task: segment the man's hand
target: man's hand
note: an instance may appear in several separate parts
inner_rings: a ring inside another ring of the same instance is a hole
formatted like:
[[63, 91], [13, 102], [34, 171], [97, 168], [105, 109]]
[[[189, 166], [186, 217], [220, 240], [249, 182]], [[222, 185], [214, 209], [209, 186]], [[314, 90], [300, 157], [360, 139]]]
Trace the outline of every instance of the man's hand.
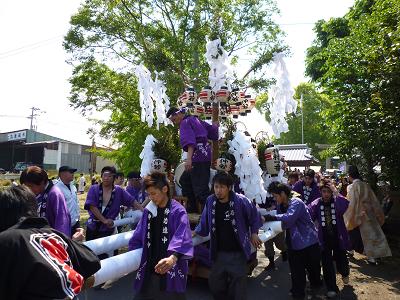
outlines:
[[114, 226], [114, 221], [110, 219], [106, 219], [103, 223], [105, 225], [110, 228], [113, 228]]
[[276, 216], [274, 216], [267, 214], [268, 215], [264, 215], [264, 218], [265, 222], [276, 221], [277, 221], [277, 220]]
[[258, 234], [254, 233], [251, 236], [251, 241], [252, 245], [256, 248], [260, 248], [262, 244], [262, 242], [258, 236]]
[[194, 231], [192, 231], [192, 238], [196, 236], [198, 234]]
[[185, 169], [186, 171], [190, 171], [192, 168], [192, 161], [191, 157], [190, 159], [188, 158], [185, 162]]
[[161, 259], [155, 267], [155, 272], [159, 274], [164, 274], [168, 272], [176, 263], [177, 261], [177, 257], [174, 255], [172, 255], [167, 258]]
[[77, 228], [76, 232], [73, 234], [72, 239], [75, 241], [83, 241], [85, 237], [84, 230], [83, 228]]

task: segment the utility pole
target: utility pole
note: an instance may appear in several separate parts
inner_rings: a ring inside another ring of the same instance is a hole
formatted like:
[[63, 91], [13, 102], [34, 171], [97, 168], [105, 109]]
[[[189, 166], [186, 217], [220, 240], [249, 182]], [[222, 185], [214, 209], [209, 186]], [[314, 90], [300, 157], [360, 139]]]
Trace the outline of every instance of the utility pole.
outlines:
[[35, 111], [40, 111], [40, 108], [33, 107], [29, 108], [31, 109], [31, 115], [26, 118], [30, 119], [30, 130], [34, 130], [33, 123], [33, 119], [37, 116], [39, 115], [35, 113], [37, 112]]
[[302, 124], [301, 122], [302, 126], [301, 129], [302, 137], [301, 142], [302, 140], [302, 144], [304, 144], [304, 120], [303, 105], [303, 94], [301, 94], [300, 103], [301, 108]]

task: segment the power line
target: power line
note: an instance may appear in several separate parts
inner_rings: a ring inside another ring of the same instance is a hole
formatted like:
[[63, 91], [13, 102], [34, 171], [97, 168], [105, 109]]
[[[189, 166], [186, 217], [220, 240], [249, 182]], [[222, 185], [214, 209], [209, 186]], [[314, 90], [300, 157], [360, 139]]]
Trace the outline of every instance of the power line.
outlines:
[[20, 54], [29, 51], [45, 46], [48, 44], [55, 42], [64, 36], [62, 35], [58, 35], [58, 36], [48, 39], [37, 42], [27, 45], [0, 53], [0, 60], [6, 58]]

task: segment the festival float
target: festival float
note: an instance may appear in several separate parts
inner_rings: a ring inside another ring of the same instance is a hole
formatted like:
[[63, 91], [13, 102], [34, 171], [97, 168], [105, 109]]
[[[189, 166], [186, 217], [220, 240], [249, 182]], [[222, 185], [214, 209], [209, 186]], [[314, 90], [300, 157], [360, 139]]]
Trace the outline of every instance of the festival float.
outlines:
[[[178, 107], [186, 109], [187, 113], [209, 120], [218, 118], [228, 124], [221, 148], [213, 147], [221, 154], [216, 156], [214, 167], [210, 172], [215, 173], [215, 169], [230, 172], [238, 179], [238, 189], [249, 198], [260, 204], [264, 202], [267, 196], [266, 188], [268, 183], [277, 180], [283, 180], [283, 172], [278, 149], [263, 137], [263, 152], [261, 156], [257, 143], [253, 141], [246, 131], [240, 128], [240, 122], [235, 122], [239, 117], [248, 115], [255, 106], [255, 97], [251, 95], [245, 90], [232, 85], [233, 76], [227, 53], [223, 48], [219, 39], [207, 42], [207, 49], [206, 58], [210, 67], [209, 80], [209, 85], [198, 91], [191, 87], [187, 87], [176, 101]], [[152, 80], [152, 74], [141, 64], [136, 69], [141, 110], [141, 119], [151, 127], [155, 124], [158, 130], [161, 124], [167, 127], [170, 123], [166, 116], [166, 112], [169, 108], [169, 101], [164, 83], [159, 80], [158, 73]], [[275, 136], [279, 137], [280, 133], [288, 130], [285, 118], [286, 114], [296, 111], [296, 103], [293, 99], [287, 72], [283, 59], [283, 53], [274, 55], [273, 62], [275, 66], [276, 84], [272, 87], [269, 100], [271, 115], [271, 126]], [[142, 250], [136, 249], [101, 261], [101, 268], [94, 276], [92, 284], [96, 286], [110, 280], [115, 280], [138, 269]], [[164, 143], [152, 135], [147, 135], [140, 157], [142, 159], [141, 176], [145, 176], [154, 170], [165, 172], [175, 169], [175, 183], [179, 186], [179, 174], [183, 173], [182, 164], [178, 165], [170, 162], [167, 156], [157, 153], [157, 143], [163, 151], [174, 151], [174, 149], [163, 148]], [[195, 246], [195, 256], [191, 266], [191, 272], [192, 276], [208, 277], [209, 260], [206, 243], [209, 238], [196, 236], [192, 239]], [[127, 245], [133, 231], [87, 242], [87, 246], [97, 253], [109, 252]], [[282, 231], [281, 222], [267, 222], [260, 228], [259, 237], [264, 242], [272, 238]], [[254, 259], [249, 265], [249, 274], [257, 263], [254, 248]], [[262, 215], [275, 213], [260, 209]], [[129, 220], [121, 220], [124, 224], [133, 221], [132, 215]], [[146, 208], [151, 209], [155, 205], [150, 202]], [[200, 272], [202, 263], [204, 272]]]

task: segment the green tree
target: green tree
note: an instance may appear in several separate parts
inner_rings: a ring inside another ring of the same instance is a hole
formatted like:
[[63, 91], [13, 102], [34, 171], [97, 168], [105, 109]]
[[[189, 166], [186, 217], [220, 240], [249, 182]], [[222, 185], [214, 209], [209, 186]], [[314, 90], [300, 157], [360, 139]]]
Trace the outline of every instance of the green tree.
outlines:
[[[300, 83], [295, 89], [294, 99], [298, 102], [297, 112], [288, 116], [287, 121], [289, 127], [289, 131], [285, 133], [282, 133], [279, 139], [274, 138], [273, 140], [275, 144], [302, 144], [302, 121], [300, 101], [301, 95], [303, 95], [304, 131], [304, 142], [313, 149], [313, 154], [316, 158], [321, 159], [321, 150], [315, 144], [330, 144], [332, 141], [332, 134], [327, 124], [325, 112], [330, 106], [330, 102], [328, 97], [318, 92], [314, 84], [308, 83]], [[256, 107], [260, 112], [265, 113], [265, 117], [268, 122], [270, 121], [270, 114], [268, 108], [268, 96], [264, 94], [257, 98]]]
[[161, 79], [166, 83], [168, 95], [173, 103], [188, 84], [199, 90], [208, 83], [208, 66], [204, 57], [206, 40], [220, 37], [233, 62], [240, 66], [240, 54], [246, 51], [252, 54], [253, 60], [250, 68], [242, 78], [236, 78], [236, 84], [243, 86], [250, 86], [258, 90], [266, 90], [271, 82], [263, 75], [264, 68], [271, 60], [274, 53], [286, 50], [281, 41], [282, 32], [272, 19], [277, 10], [273, 0], [184, 0], [173, 1], [169, 0], [140, 1], [126, 0], [87, 0], [81, 6], [79, 10], [71, 19], [71, 27], [64, 40], [64, 48], [70, 55], [69, 62], [75, 67], [70, 81], [72, 86], [70, 100], [71, 106], [86, 115], [91, 111], [111, 110], [112, 114], [110, 119], [101, 122], [101, 135], [113, 139], [120, 148], [111, 154], [124, 169], [140, 167], [139, 154], [146, 135], [152, 132], [156, 137], [176, 129], [163, 129], [159, 132], [148, 128], [140, 120], [140, 111], [136, 80], [133, 71], [135, 66], [142, 63], [153, 73], [158, 72]]
[[372, 168], [379, 163], [382, 167], [383, 173], [394, 186], [400, 187], [400, 165], [396, 148], [400, 142], [399, 130], [400, 126], [400, 92], [399, 88], [400, 84], [400, 2], [396, 0], [358, 0], [344, 17], [327, 21], [319, 21], [315, 27], [317, 37], [313, 44], [308, 50], [306, 63], [307, 67], [306, 72], [324, 91], [333, 101], [332, 106], [326, 111], [329, 125], [333, 130], [335, 141], [335, 146], [333, 150], [343, 158], [361, 165], [365, 171], [368, 179], [374, 184], [376, 179]]

